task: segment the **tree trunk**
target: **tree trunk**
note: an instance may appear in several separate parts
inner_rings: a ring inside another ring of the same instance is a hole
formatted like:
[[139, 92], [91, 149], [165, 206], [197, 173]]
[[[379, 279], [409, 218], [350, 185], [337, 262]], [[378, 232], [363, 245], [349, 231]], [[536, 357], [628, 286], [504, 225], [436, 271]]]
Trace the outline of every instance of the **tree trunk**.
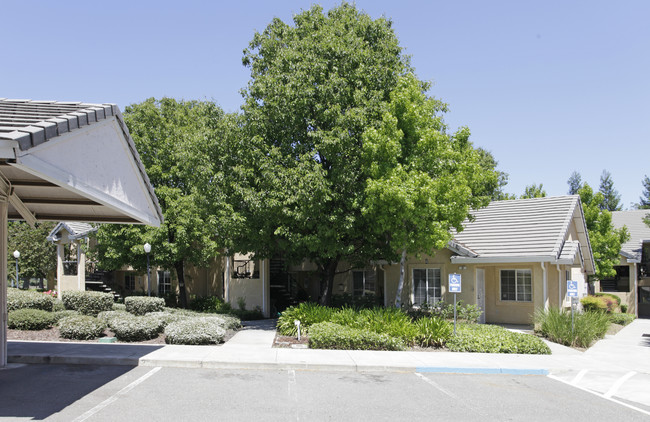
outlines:
[[401, 300], [402, 292], [404, 284], [405, 266], [406, 254], [406, 248], [403, 248], [401, 256], [400, 265], [400, 276], [397, 288], [395, 303], [395, 308], [401, 308]]
[[184, 276], [184, 261], [178, 261], [174, 263], [174, 265], [177, 274], [179, 289], [179, 306], [182, 308], [187, 308], [187, 300], [185, 283]]
[[328, 260], [321, 268], [321, 297], [319, 303], [324, 306], [330, 306], [331, 304], [333, 289], [333, 283], [336, 272], [337, 266], [338, 268], [339, 258]]

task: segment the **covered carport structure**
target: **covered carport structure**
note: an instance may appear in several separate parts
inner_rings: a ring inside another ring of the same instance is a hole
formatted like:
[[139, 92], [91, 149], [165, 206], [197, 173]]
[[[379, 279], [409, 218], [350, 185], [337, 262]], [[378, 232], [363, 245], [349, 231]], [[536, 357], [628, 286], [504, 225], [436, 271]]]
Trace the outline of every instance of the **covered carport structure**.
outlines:
[[7, 220], [24, 220], [33, 225], [40, 220], [140, 224], [159, 226], [162, 221], [162, 214], [156, 197], [118, 107], [113, 104], [95, 104], [75, 102], [16, 100], [0, 98], [0, 282], [4, 284], [0, 290], [0, 367], [6, 367], [7, 361]]

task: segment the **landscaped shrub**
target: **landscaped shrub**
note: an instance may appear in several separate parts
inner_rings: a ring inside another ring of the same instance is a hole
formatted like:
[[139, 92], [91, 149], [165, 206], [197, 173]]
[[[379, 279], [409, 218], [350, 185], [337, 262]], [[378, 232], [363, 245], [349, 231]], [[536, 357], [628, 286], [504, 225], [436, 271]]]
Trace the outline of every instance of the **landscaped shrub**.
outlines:
[[217, 344], [223, 341], [226, 331], [222, 324], [222, 320], [212, 317], [200, 317], [182, 320], [170, 323], [164, 330], [166, 343], [171, 344], [201, 345], [210, 344]]
[[111, 327], [111, 324], [114, 319], [121, 319], [133, 317], [133, 315], [129, 313], [124, 310], [112, 310], [108, 311], [103, 311], [98, 314], [96, 318], [104, 323], [109, 327]]
[[311, 348], [318, 349], [371, 350], [405, 350], [405, 345], [403, 341], [385, 334], [381, 334], [366, 330], [343, 326], [329, 322], [315, 323], [310, 327], [309, 336], [309, 343]]
[[67, 310], [63, 309], [65, 310], [59, 310], [52, 313], [54, 317], [57, 322], [62, 319], [66, 317], [72, 316], [76, 316], [81, 315], [79, 312], [72, 310]]
[[58, 299], [54, 299], [53, 304], [52, 311], [55, 312], [62, 311], [66, 310], [62, 300]]
[[[444, 319], [453, 320], [454, 314], [454, 307], [453, 303], [448, 303], [440, 301], [433, 305], [424, 304], [418, 307], [414, 307], [408, 310], [407, 312], [412, 319], [415, 320], [425, 317], [435, 316]], [[461, 301], [458, 301], [456, 307], [457, 320], [460, 321], [470, 323], [477, 323], [483, 311], [481, 309], [478, 305], [472, 304], [465, 304]]]
[[452, 335], [445, 345], [450, 351], [467, 352], [492, 353], [544, 354], [550, 354], [551, 352], [548, 346], [540, 339], [532, 335], [514, 332], [509, 331], [502, 327], [492, 325], [474, 324], [462, 324], [458, 327], [456, 335]]
[[603, 298], [594, 296], [586, 296], [580, 299], [580, 303], [581, 303], [584, 311], [607, 311], [607, 304]]
[[417, 344], [423, 347], [441, 347], [449, 339], [453, 332], [453, 325], [447, 321], [437, 317], [430, 317], [428, 318], [422, 318], [416, 321], [415, 325], [417, 329], [417, 333], [415, 339]]
[[223, 314], [230, 313], [232, 309], [231, 305], [220, 298], [215, 296], [210, 296], [206, 297], [199, 297], [192, 300], [190, 304], [190, 309], [198, 312], [211, 313], [216, 313]]
[[392, 337], [401, 339], [408, 345], [413, 345], [418, 332], [417, 327], [413, 324], [411, 319], [406, 313], [399, 309], [390, 307], [392, 308], [382, 308], [364, 309], [359, 311], [358, 322], [352, 327], [368, 330], [377, 333], [386, 334]]
[[91, 291], [66, 291], [62, 293], [62, 299], [66, 309], [75, 310], [85, 315], [96, 316], [99, 312], [112, 310], [114, 299], [113, 295], [107, 293]]
[[162, 311], [165, 306], [165, 301], [163, 298], [140, 296], [130, 296], [125, 298], [124, 302], [126, 311], [131, 313], [135, 315], [144, 315], [150, 312], [157, 312]]
[[351, 307], [357, 309], [370, 309], [381, 305], [380, 301], [378, 296], [372, 294], [368, 294], [361, 296], [354, 296], [348, 293], [337, 295], [332, 295], [332, 307], [337, 308]]
[[617, 295], [609, 293], [603, 292], [597, 292], [599, 293], [595, 293], [594, 296], [599, 297], [605, 297], [611, 299], [615, 301], [617, 306], [620, 306], [621, 304], [621, 298]]
[[251, 310], [241, 309], [237, 309], [230, 312], [241, 320], [246, 321], [265, 319], [263, 313], [258, 309]]
[[115, 333], [115, 337], [120, 341], [131, 342], [148, 340], [157, 337], [159, 333], [164, 329], [160, 319], [154, 317], [129, 315], [130, 316], [116, 317], [112, 318], [110, 324], [111, 330]]
[[113, 311], [126, 311], [126, 307], [124, 303], [118, 303], [114, 302], [112, 308]]
[[80, 315], [78, 316], [72, 316], [61, 319], [58, 323], [58, 325], [61, 337], [69, 339], [82, 340], [89, 340], [97, 338], [101, 336], [106, 328], [105, 324], [94, 317], [86, 315]]
[[209, 316], [201, 317], [197, 318], [208, 318], [217, 322], [226, 330], [236, 330], [241, 328], [241, 320], [237, 317], [233, 315], [219, 314]]
[[297, 328], [294, 323], [295, 319], [301, 321], [301, 330], [302, 334], [306, 334], [310, 326], [317, 323], [330, 320], [335, 311], [334, 309], [313, 303], [301, 303], [300, 305], [287, 308], [278, 319], [277, 326], [278, 331], [281, 335], [292, 336], [297, 336]]
[[623, 313], [627, 313], [628, 309], [628, 305], [626, 304], [622, 304], [624, 305], [620, 305], [621, 312]]
[[632, 322], [637, 317], [633, 314], [619, 313], [610, 313], [612, 314], [608, 314], [608, 317], [611, 323], [612, 323], [625, 326]]
[[38, 309], [46, 311], [52, 311], [53, 309], [55, 300], [49, 295], [32, 290], [22, 290], [14, 288], [7, 288], [7, 310], [12, 311], [20, 309]]
[[535, 330], [549, 340], [566, 346], [586, 348], [590, 346], [592, 342], [598, 339], [603, 338], [609, 326], [609, 316], [601, 311], [594, 311], [578, 312], [574, 313], [573, 330], [572, 332], [571, 312], [552, 307], [547, 310], [539, 309], [534, 313]]
[[20, 309], [9, 312], [8, 317], [8, 328], [22, 330], [43, 330], [51, 327], [56, 323], [56, 319], [52, 312], [36, 309], [24, 308], [26, 309]]

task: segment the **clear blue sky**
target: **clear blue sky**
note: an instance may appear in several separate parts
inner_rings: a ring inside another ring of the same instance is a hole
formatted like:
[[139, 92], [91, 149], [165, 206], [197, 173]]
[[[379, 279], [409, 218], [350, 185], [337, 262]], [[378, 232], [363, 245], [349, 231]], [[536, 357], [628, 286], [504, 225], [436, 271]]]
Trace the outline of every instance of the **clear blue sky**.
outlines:
[[[392, 19], [402, 47], [410, 54], [419, 78], [435, 82], [430, 94], [448, 103], [451, 110], [446, 119], [451, 127], [469, 126], [474, 144], [491, 151], [510, 178], [506, 191], [520, 195], [527, 184], [542, 183], [549, 195], [566, 194], [568, 177], [574, 169], [597, 190], [602, 169], [609, 170], [626, 209], [640, 198], [643, 176], [650, 173], [650, 1], [383, 1], [359, 0], [355, 4], [375, 18], [383, 15]], [[214, 100], [228, 111], [237, 111], [241, 103], [240, 89], [246, 86], [250, 72], [240, 64], [242, 53], [256, 30], [262, 31], [274, 16], [290, 23], [292, 15], [310, 7], [311, 1], [109, 1], [57, 1], [3, 0], [0, 9], [3, 23], [0, 44], [0, 97], [49, 100], [117, 103], [121, 107], [152, 97]], [[322, 1], [325, 10], [340, 2]]]

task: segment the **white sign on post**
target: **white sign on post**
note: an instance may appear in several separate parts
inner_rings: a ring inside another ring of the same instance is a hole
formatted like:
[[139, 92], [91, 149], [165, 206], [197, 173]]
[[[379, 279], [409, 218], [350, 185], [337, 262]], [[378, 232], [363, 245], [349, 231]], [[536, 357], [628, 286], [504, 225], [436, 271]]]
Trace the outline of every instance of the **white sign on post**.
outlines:
[[449, 274], [449, 292], [452, 293], [461, 293], [461, 274]]
[[578, 282], [573, 280], [567, 280], [567, 297], [573, 298], [573, 297], [577, 298], [578, 296]]

